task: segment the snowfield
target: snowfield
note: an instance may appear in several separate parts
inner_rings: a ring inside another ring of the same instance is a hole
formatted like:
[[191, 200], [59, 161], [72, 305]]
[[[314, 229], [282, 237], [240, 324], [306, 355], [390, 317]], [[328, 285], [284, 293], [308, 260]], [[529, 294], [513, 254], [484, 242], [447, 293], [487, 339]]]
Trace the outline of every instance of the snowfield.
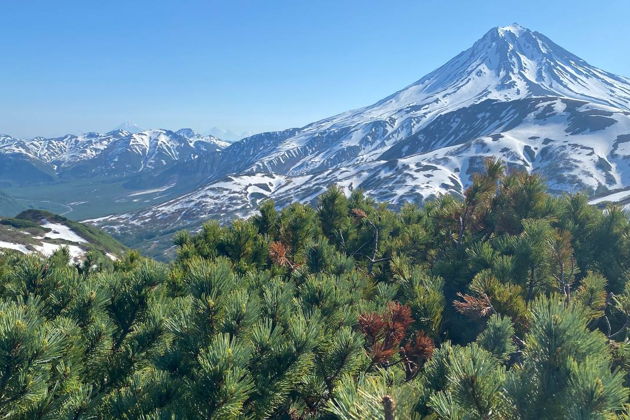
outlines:
[[82, 243], [86, 243], [87, 241], [74, 232], [71, 228], [67, 226], [60, 223], [52, 223], [46, 220], [44, 220], [41, 226], [48, 229], [51, 229], [51, 232], [46, 233], [44, 237], [54, 239], [60, 239], [72, 242]]
[[170, 184], [165, 186], [157, 188], [140, 191], [139, 191], [129, 194], [129, 197], [133, 197], [145, 195], [154, 193], [159, 192], [163, 192], [173, 187], [176, 184]]
[[79, 247], [74, 245], [69, 245], [55, 244], [43, 242], [41, 245], [34, 246], [35, 249], [41, 254], [46, 257], [50, 256], [56, 251], [62, 248], [67, 248], [70, 254], [70, 257], [73, 262], [76, 262], [83, 258], [86, 252], [86, 251]]
[[20, 244], [12, 243], [4, 241], [0, 241], [0, 249], [4, 248], [5, 249], [10, 249], [19, 251], [23, 253], [29, 253], [32, 252], [28, 250], [24, 245]]
[[37, 252], [45, 257], [49, 257], [56, 251], [64, 247], [68, 249], [70, 256], [72, 262], [79, 262], [85, 255], [86, 251], [83, 249], [75, 245], [57, 244], [43, 242], [38, 245], [33, 245], [34, 251], [27, 248], [25, 245], [21, 244], [12, 243], [4, 241], [0, 241], [0, 251], [3, 249], [9, 249], [16, 250], [24, 254], [31, 254]]

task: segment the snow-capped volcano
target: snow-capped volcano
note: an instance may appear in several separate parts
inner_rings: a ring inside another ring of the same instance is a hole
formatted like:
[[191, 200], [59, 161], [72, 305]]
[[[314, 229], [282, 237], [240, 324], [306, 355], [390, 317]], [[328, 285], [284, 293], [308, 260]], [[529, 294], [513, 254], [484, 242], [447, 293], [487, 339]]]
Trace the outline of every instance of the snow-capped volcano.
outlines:
[[440, 114], [489, 99], [507, 101], [529, 97], [550, 96], [568, 97], [630, 110], [630, 79], [614, 75], [597, 68], [559, 46], [542, 34], [529, 30], [517, 24], [508, 26], [492, 28], [470, 48], [462, 52], [442, 66], [412, 84], [390, 96], [370, 106], [343, 114], [321, 122], [320, 124], [382, 119], [395, 115], [423, 110], [423, 115]]
[[[334, 182], [349, 190], [361, 188], [369, 195], [397, 206], [407, 201], [420, 202], [441, 194], [461, 195], [486, 157], [500, 158], [509, 166], [540, 174], [546, 179], [552, 192], [580, 191], [600, 195], [630, 188], [630, 79], [600, 70], [538, 33], [515, 24], [491, 29], [470, 47], [418, 81], [371, 105], [327, 118], [300, 128], [254, 135], [191, 161], [182, 160], [152, 176], [156, 179], [174, 179], [184, 194], [135, 212], [101, 218], [94, 222], [113, 231], [134, 235], [151, 231], [158, 238], [158, 232], [196, 226], [210, 218], [225, 220], [252, 214], [262, 199], [272, 198], [281, 206], [294, 201], [310, 202]], [[191, 144], [196, 137], [185, 129], [174, 134]], [[125, 138], [130, 141], [143, 132]]]
[[540, 33], [513, 24], [509, 26], [493, 28], [472, 46], [442, 66], [411, 85], [374, 105], [361, 110], [359, 114], [384, 114], [414, 105], [431, 105], [434, 111], [441, 113], [490, 99], [505, 101], [529, 97], [552, 96], [568, 97], [624, 109], [630, 109], [630, 79], [614, 75], [592, 66], [580, 58], [562, 48]]
[[[567, 97], [622, 110], [630, 110], [630, 79], [614, 75], [594, 67], [554, 43], [543, 35], [515, 24], [510, 26], [493, 28], [472, 46], [436, 70], [396, 93], [370, 106], [347, 112], [316, 122], [300, 129], [273, 134], [272, 142], [262, 134], [242, 140], [226, 151], [235, 154], [225, 160], [227, 166], [218, 168], [214, 175], [251, 169], [257, 172], [278, 172], [296, 175], [325, 170], [339, 166], [372, 161], [398, 142], [417, 133], [441, 115], [490, 100], [502, 102], [533, 97]], [[266, 145], [255, 153], [247, 153], [262, 143]]]

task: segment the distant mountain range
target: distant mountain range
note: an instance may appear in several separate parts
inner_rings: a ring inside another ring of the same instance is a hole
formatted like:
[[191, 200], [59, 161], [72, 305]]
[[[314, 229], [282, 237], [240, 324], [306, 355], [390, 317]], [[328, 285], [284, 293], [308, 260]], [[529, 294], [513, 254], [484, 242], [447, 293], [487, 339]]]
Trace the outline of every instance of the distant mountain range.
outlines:
[[211, 135], [203, 136], [190, 129], [181, 129], [175, 132], [161, 129], [131, 132], [123, 129], [118, 129], [101, 135], [93, 132], [79, 135], [68, 135], [56, 138], [45, 138], [39, 137], [29, 140], [18, 139], [5, 135], [0, 135], [0, 180], [4, 183], [27, 184], [88, 176], [100, 175], [116, 178], [147, 172], [154, 172], [166, 169], [177, 163], [198, 159], [205, 155], [216, 153], [230, 144]]
[[[134, 210], [98, 218], [92, 222], [124, 238], [141, 238], [144, 245], [160, 241], [165, 234], [181, 228], [193, 228], [209, 218], [224, 220], [251, 215], [263, 199], [272, 198], [281, 206], [294, 201], [310, 202], [331, 184], [339, 184], [348, 191], [359, 188], [371, 196], [396, 206], [408, 201], [420, 203], [441, 194], [461, 195], [474, 171], [480, 169], [486, 156], [500, 158], [510, 167], [543, 175], [554, 193], [582, 191], [594, 196], [619, 192], [630, 187], [630, 79], [595, 68], [540, 34], [515, 24], [492, 29], [468, 49], [418, 81], [372, 105], [315, 122], [304, 127], [254, 135], [229, 145], [208, 137], [165, 130], [153, 130], [134, 134], [127, 132], [22, 142], [11, 139], [0, 139], [0, 159], [9, 159], [23, 176], [11, 180], [14, 170], [0, 170], [0, 181], [31, 183], [95, 175], [125, 178], [125, 188], [174, 188]], [[105, 216], [93, 211], [90, 216]]]

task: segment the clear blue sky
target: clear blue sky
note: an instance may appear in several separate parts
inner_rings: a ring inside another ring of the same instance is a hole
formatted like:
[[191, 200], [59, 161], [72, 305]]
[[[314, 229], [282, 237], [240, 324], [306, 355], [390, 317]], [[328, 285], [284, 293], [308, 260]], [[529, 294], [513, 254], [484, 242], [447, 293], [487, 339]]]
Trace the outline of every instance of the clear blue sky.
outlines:
[[129, 119], [143, 127], [192, 128], [204, 131], [216, 126], [235, 131], [264, 131], [298, 126], [353, 108], [367, 105], [417, 80], [469, 46], [490, 28], [515, 22], [548, 35], [552, 40], [597, 66], [617, 74], [630, 76], [630, 0], [583, 1], [577, 0], [377, 1], [311, 0], [227, 0], [221, 1], [167, 0], [0, 0], [0, 131], [17, 136], [58, 135], [70, 132], [106, 131]]

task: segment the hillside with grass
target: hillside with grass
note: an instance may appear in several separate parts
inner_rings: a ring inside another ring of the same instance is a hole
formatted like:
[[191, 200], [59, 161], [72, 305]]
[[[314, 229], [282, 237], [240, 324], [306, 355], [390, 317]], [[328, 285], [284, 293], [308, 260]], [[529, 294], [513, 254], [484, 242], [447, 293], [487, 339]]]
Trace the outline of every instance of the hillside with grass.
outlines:
[[42, 210], [27, 210], [20, 213], [15, 218], [0, 218], [0, 252], [17, 252], [25, 254], [35, 254], [48, 257], [59, 250], [65, 249], [71, 261], [77, 263], [85, 260], [88, 254], [92, 254], [92, 258], [99, 257], [114, 260], [125, 254], [126, 248], [109, 235], [94, 227], [70, 220], [64, 217]]

